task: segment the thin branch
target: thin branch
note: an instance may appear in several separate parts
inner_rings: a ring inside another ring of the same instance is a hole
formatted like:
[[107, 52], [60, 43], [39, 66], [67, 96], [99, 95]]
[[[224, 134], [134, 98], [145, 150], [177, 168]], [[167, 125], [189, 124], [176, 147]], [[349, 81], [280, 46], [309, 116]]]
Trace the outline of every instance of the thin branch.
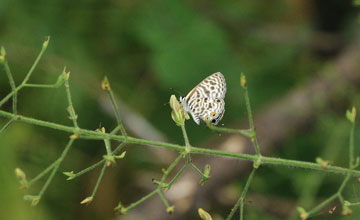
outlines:
[[12, 95], [13, 101], [12, 106], [14, 115], [15, 114], [17, 114], [17, 94], [16, 87], [11, 71], [9, 66], [7, 60], [5, 60], [4, 65], [5, 71], [7, 75], [11, 89], [13, 93], [13, 97]]
[[104, 164], [101, 170], [96, 184], [93, 191], [91, 196], [93, 200], [93, 198], [94, 198], [98, 188], [100, 184], [104, 174], [107, 167], [106, 163], [104, 161], [103, 165]]
[[14, 120], [15, 119], [10, 119], [0, 130], [0, 135], [7, 130], [7, 129], [11, 124]]
[[[103, 159], [94, 164], [80, 171], [79, 172], [72, 175], [71, 176], [69, 179], [70, 180], [74, 179], [92, 170], [101, 165], [105, 162], [105, 159]], [[114, 151], [113, 150], [111, 155], [115, 155], [117, 153], [124, 147], [125, 147], [125, 143], [122, 143], [116, 147]]]
[[[121, 141], [125, 141], [125, 137], [118, 135], [111, 135], [108, 133], [102, 133], [95, 131], [83, 129], [75, 129], [74, 127], [62, 125], [54, 123], [17, 115], [4, 111], [0, 110], [0, 116], [31, 124], [63, 131], [71, 133], [76, 133], [80, 135], [89, 136], [89, 139], [94, 138], [92, 139], [103, 140], [107, 138], [113, 140]], [[313, 162], [308, 162], [278, 158], [261, 156], [261, 162], [264, 164], [268, 164], [279, 165], [289, 167], [294, 167], [311, 169], [316, 170], [323, 172], [330, 173], [336, 173], [344, 175], [348, 173], [350, 169], [336, 166], [329, 166], [324, 170], [321, 165]], [[210, 149], [207, 149], [195, 147], [189, 147], [192, 154], [196, 153], [200, 154], [213, 155], [217, 156], [234, 158], [239, 159], [243, 159], [251, 161], [257, 161], [258, 157], [253, 155], [234, 153]], [[128, 143], [132, 143], [144, 145], [148, 145], [170, 149], [172, 149], [180, 152], [184, 152], [185, 146], [167, 143], [141, 139], [131, 137], [127, 137], [126, 140]], [[360, 177], [360, 171], [356, 170], [353, 170], [351, 175], [356, 177]]]
[[240, 220], [244, 219], [243, 218], [243, 214], [244, 200], [247, 192], [251, 183], [255, 173], [257, 169], [258, 168], [253, 168], [253, 169], [250, 174], [244, 188], [242, 193], [240, 197], [234, 206], [226, 219], [226, 220], [230, 220], [238, 209], [240, 205]]
[[44, 185], [40, 191], [38, 195], [40, 200], [42, 196], [46, 190], [53, 178], [59, 167], [63, 160], [66, 156], [72, 145], [75, 140], [71, 138], [65, 148], [58, 160], [57, 160], [51, 173]]

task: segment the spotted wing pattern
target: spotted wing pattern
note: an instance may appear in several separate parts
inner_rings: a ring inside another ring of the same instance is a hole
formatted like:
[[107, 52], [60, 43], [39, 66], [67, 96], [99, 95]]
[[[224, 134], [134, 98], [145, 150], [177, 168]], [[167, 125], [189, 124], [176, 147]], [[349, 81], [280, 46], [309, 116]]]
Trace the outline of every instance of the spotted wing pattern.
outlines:
[[225, 110], [225, 104], [224, 100], [226, 92], [226, 84], [224, 76], [219, 72], [218, 72], [211, 75], [206, 78], [196, 86], [188, 93], [186, 97], [181, 97], [180, 99], [181, 103], [186, 111], [191, 114], [194, 120], [198, 124], [200, 124], [200, 120], [204, 121], [209, 120], [212, 124], [216, 125], [222, 118]]

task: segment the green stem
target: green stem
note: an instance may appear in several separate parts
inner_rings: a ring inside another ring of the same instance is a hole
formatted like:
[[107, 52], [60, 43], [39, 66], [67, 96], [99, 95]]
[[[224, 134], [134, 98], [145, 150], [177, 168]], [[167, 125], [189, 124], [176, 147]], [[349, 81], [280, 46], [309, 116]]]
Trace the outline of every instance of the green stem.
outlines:
[[353, 168], [355, 166], [354, 161], [355, 160], [354, 153], [354, 141], [355, 125], [355, 120], [352, 124], [352, 126], [350, 132], [349, 149], [349, 168]]
[[174, 177], [167, 185], [167, 190], [171, 190], [170, 189], [172, 185], [181, 175], [188, 166], [188, 163], [186, 163], [178, 172]]
[[57, 88], [57, 85], [55, 84], [24, 84], [24, 87], [39, 88]]
[[126, 206], [127, 211], [129, 211], [142, 203], [153, 196], [158, 193], [158, 188], [157, 188], [145, 196], [143, 197], [139, 200], [131, 204], [127, 207]]
[[244, 94], [246, 105], [248, 116], [250, 128], [253, 134], [252, 140], [254, 144], [255, 151], [258, 157], [261, 158], [260, 148], [258, 143], [257, 138], [255, 126], [254, 124], [252, 112], [250, 102], [250, 98], [249, 98], [247, 86], [244, 86]]
[[45, 47], [43, 46], [40, 52], [35, 61], [31, 67], [29, 71], [21, 84], [22, 85], [26, 84], [30, 78], [30, 77], [32, 74], [43, 54], [46, 50], [47, 47]]
[[[12, 83], [13, 79], [9, 79], [12, 90], [12, 92], [10, 93], [4, 98], [0, 101], [0, 107], [7, 101], [12, 97], [13, 97], [13, 109], [17, 110], [16, 109], [17, 99], [17, 92], [24, 87], [25, 83], [26, 84], [37, 65], [43, 54], [46, 50], [47, 47], [45, 47], [43, 46], [40, 52], [35, 61], [31, 67], [29, 71], [26, 75], [26, 76], [22, 82], [18, 87], [15, 87], [15, 83]], [[7, 62], [5, 62], [5, 70], [9, 76], [12, 78], [12, 76], [9, 68]], [[45, 40], [48, 41], [49, 39]], [[15, 112], [14, 112], [15, 114], [17, 113]]]
[[7, 129], [11, 124], [11, 123], [15, 120], [11, 119], [0, 129], [0, 135], [7, 130]]
[[54, 168], [57, 163], [58, 163], [59, 159], [58, 159], [51, 164], [44, 170], [31, 180], [28, 183], [29, 187], [39, 180]]
[[359, 206], [360, 204], [360, 202], [354, 202], [356, 203], [351, 203], [347, 206]]
[[52, 180], [60, 165], [70, 149], [75, 139], [70, 139], [64, 150], [58, 160], [57, 160], [51, 173], [44, 185], [40, 191], [38, 197], [39, 195], [39, 201], [46, 190]]
[[107, 90], [109, 96], [112, 104], [116, 119], [122, 135], [126, 137], [127, 135], [127, 133], [124, 127], [119, 113], [119, 109], [114, 96], [112, 90], [110, 89], [111, 90]]
[[206, 177], [205, 176], [199, 168], [197, 167], [192, 163], [190, 163], [190, 166], [198, 173], [200, 173], [198, 174], [202, 177]]
[[183, 157], [184, 156], [180, 154], [170, 165], [164, 173], [161, 179], [161, 182], [164, 182], [165, 181], [167, 177], [175, 167], [180, 161]]
[[[71, 179], [74, 179], [94, 169], [99, 166], [105, 162], [105, 159], [103, 159], [94, 164], [82, 170], [77, 173], [74, 174]], [[125, 145], [125, 143], [120, 143], [122, 144], [118, 145], [112, 153], [112, 155], [113, 155], [120, 151]]]
[[240, 134], [245, 136], [249, 138], [253, 137], [253, 134], [251, 129], [235, 129], [227, 128], [212, 126], [210, 122], [210, 126], [208, 126], [211, 130], [219, 132], [229, 133]]
[[91, 197], [94, 198], [95, 195], [97, 191], [102, 179], [105, 172], [105, 170], [107, 166], [105, 162], [104, 162], [99, 176], [96, 184], [92, 193]]
[[[73, 127], [58, 124], [44, 121], [23, 116], [17, 115], [4, 111], [0, 110], [0, 116], [31, 124], [63, 131], [71, 133], [76, 133], [80, 135], [89, 136], [89, 138], [100, 140], [108, 139], [120, 141], [125, 141], [125, 137], [117, 135], [111, 135], [107, 133], [102, 133], [95, 131], [83, 129], [77, 129]], [[261, 162], [267, 164], [279, 165], [289, 167], [289, 166], [294, 167], [311, 169], [320, 171], [328, 173], [330, 172], [345, 175], [348, 173], [350, 169], [334, 166], [329, 166], [324, 170], [319, 164], [311, 162], [300, 161], [277, 158], [270, 157], [266, 157], [262, 156]], [[217, 150], [200, 148], [196, 147], [189, 147], [192, 153], [211, 155], [234, 158], [239, 159], [243, 159], [253, 161], [257, 161], [259, 157], [252, 155], [245, 154], [226, 152]], [[184, 152], [185, 146], [142, 139], [135, 138], [131, 137], [127, 137], [126, 140], [129, 143], [154, 146], [175, 150], [180, 152]], [[360, 177], [360, 171], [356, 170], [352, 170], [352, 176]]]
[[165, 206], [167, 208], [171, 207], [170, 206], [162, 191], [159, 189], [158, 190], [158, 194], [161, 200]]
[[7, 75], [12, 92], [14, 92], [13, 97], [12, 95], [13, 101], [12, 105], [13, 109], [13, 113], [16, 114], [17, 114], [17, 92], [14, 80], [7, 61], [6, 59], [4, 63], [5, 71]]
[[185, 143], [185, 146], [190, 146], [189, 140], [187, 134], [185, 127], [184, 123], [183, 125], [182, 123], [181, 127]]
[[[75, 128], [79, 128], [77, 121], [77, 116], [75, 112], [75, 110], [73, 106], [71, 95], [69, 83], [67, 79], [66, 79], [64, 84], [66, 89], [67, 98], [69, 105], [69, 107], [68, 107], [71, 119], [73, 122]], [[77, 132], [73, 132], [76, 134], [77, 134]]]
[[246, 183], [243, 191], [240, 197], [232, 209], [230, 213], [226, 219], [226, 220], [230, 220], [238, 209], [240, 205], [240, 220], [244, 219], [243, 218], [243, 214], [244, 200], [247, 192], [251, 183], [255, 173], [257, 169], [255, 168], [254, 167], [250, 174]]
[[324, 201], [308, 212], [308, 215], [309, 217], [314, 214], [318, 212], [327, 205], [333, 201], [338, 197], [338, 193], [336, 193]]
[[107, 155], [110, 156], [112, 155], [111, 146], [110, 140], [108, 139], [104, 139], [104, 141], [106, 149]]

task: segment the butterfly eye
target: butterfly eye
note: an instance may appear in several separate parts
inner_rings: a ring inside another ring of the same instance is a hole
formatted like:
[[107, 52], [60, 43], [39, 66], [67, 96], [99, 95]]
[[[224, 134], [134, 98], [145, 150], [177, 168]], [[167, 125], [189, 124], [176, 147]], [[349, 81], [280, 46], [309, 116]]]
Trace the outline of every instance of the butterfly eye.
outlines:
[[211, 117], [214, 118], [214, 116], [217, 114], [215, 113], [211, 113]]

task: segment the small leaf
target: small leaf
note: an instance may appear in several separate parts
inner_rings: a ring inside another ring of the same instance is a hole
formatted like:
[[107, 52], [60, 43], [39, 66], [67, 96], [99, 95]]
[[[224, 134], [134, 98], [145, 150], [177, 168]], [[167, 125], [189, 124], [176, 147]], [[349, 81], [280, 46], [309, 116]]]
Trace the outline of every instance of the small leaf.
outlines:
[[212, 220], [212, 218], [210, 214], [201, 208], [199, 208], [198, 211], [198, 213], [202, 220]]
[[29, 201], [30, 201], [32, 206], [36, 206], [39, 202], [40, 200], [40, 196], [36, 195], [38, 196], [29, 195], [25, 195], [24, 198], [24, 200]]
[[344, 206], [348, 206], [347, 207], [351, 205], [352, 204], [348, 201], [344, 201]]
[[329, 161], [325, 160], [324, 161], [321, 157], [317, 157], [316, 159], [316, 163], [317, 163], [321, 166], [323, 170], [327, 169], [328, 165], [329, 165]]
[[107, 77], [105, 76], [103, 80], [102, 79], [101, 88], [106, 91], [110, 91], [111, 89], [109, 81]]
[[128, 211], [127, 208], [124, 207], [120, 201], [118, 204], [114, 209], [114, 211], [115, 211], [119, 214], [123, 215], [127, 214]]
[[105, 160], [108, 167], [112, 165], [115, 165], [116, 164], [115, 157], [112, 155], [104, 155], [103, 157]]
[[16, 168], [15, 170], [15, 174], [17, 178], [18, 179], [21, 186], [20, 185], [20, 189], [25, 189], [29, 187], [28, 181], [27, 181], [25, 173], [19, 168]]
[[301, 220], [306, 220], [308, 217], [309, 216], [305, 209], [302, 207], [296, 207], [296, 208], [300, 215]]
[[171, 206], [167, 208], [166, 211], [167, 213], [171, 215], [173, 212], [174, 214], [174, 211], [175, 207], [173, 206]]
[[126, 153], [126, 151], [125, 151], [120, 154], [120, 155], [114, 157], [117, 159], [123, 159], [125, 157]]
[[93, 197], [89, 196], [91, 197], [87, 197], [80, 202], [80, 204], [84, 204], [88, 205], [93, 201]]
[[55, 84], [55, 87], [58, 88], [62, 86], [66, 80], [67, 76], [65, 72], [64, 72], [60, 74]]
[[356, 115], [356, 109], [354, 106], [351, 111], [349, 110], [346, 111], [346, 116], [348, 120], [352, 123], [356, 122], [355, 121]]
[[209, 173], [210, 175], [211, 166], [208, 164], [205, 165], [204, 174], [201, 180], [200, 179], [200, 184], [203, 185], [204, 185], [205, 182], [210, 178]]
[[4, 63], [6, 54], [5, 48], [3, 47], [1, 47], [0, 52], [0, 63]]
[[4, 47], [2, 46], [0, 50], [0, 55], [4, 57], [6, 56], [6, 51]]
[[64, 176], [65, 175], [69, 177], [65, 180], [71, 180], [75, 178], [75, 176], [74, 171], [70, 171], [72, 172], [63, 172]]

